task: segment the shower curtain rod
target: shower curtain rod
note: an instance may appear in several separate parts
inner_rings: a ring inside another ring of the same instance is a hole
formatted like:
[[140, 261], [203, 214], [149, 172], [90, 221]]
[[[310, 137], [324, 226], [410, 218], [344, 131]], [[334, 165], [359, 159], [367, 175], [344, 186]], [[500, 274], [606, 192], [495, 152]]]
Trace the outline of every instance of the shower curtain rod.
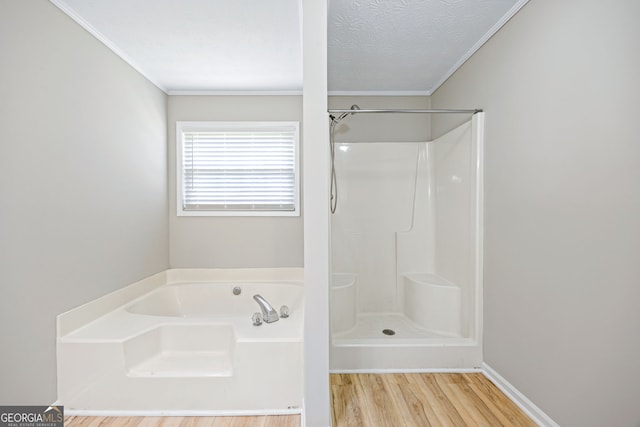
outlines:
[[345, 113], [355, 114], [364, 113], [460, 113], [473, 114], [483, 112], [483, 109], [327, 109], [328, 113], [334, 113], [338, 114]]

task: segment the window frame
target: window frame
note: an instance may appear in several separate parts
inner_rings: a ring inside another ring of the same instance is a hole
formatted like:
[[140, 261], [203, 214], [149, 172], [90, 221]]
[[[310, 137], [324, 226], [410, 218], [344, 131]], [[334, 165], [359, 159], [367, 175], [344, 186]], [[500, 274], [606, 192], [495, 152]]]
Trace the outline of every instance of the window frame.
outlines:
[[[300, 216], [300, 126], [298, 121], [176, 121], [176, 142], [175, 146], [176, 162], [176, 200], [177, 216], [228, 216], [236, 217], [249, 216], [268, 216], [283, 217]], [[209, 130], [234, 129], [245, 131], [253, 129], [263, 129], [267, 128], [280, 129], [284, 127], [292, 127], [294, 135], [294, 210], [256, 210], [244, 209], [240, 210], [224, 209], [211, 209], [185, 210], [183, 204], [184, 191], [183, 146], [183, 132], [205, 131]]]

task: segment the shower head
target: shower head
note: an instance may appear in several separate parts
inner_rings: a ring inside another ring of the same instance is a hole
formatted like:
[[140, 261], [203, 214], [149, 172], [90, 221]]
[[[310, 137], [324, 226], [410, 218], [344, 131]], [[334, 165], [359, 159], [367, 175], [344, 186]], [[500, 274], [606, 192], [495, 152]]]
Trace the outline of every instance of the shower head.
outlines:
[[361, 109], [360, 108], [357, 104], [354, 104], [349, 108], [354, 111], [354, 112], [345, 112], [339, 115], [337, 118], [333, 116], [330, 116], [334, 122], [336, 124], [345, 118], [346, 116], [355, 114], [355, 110], [356, 111]]

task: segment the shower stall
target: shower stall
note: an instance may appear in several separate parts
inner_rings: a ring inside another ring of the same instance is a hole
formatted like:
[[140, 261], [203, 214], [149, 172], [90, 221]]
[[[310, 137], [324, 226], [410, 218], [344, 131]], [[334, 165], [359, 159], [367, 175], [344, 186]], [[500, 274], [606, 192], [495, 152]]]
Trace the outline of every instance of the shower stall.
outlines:
[[[467, 112], [470, 120], [432, 141], [414, 142], [342, 142], [334, 140], [334, 129], [342, 119], [348, 122], [351, 110], [334, 110], [331, 126], [332, 164], [331, 269], [331, 371], [356, 371], [470, 369], [481, 365], [482, 229], [482, 183], [483, 113], [478, 111], [445, 111], [450, 113]], [[444, 111], [397, 110], [384, 112], [435, 113]], [[352, 113], [380, 112], [383, 110], [359, 110]]]

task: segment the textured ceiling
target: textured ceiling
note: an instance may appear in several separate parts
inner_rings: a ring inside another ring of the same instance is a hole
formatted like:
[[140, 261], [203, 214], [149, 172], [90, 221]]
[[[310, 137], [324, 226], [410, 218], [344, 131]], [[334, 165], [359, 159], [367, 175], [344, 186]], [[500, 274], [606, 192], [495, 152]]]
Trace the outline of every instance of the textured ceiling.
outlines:
[[332, 0], [330, 4], [328, 34], [329, 86], [331, 91], [384, 91], [411, 92], [420, 91], [430, 93], [434, 90], [522, 6], [523, 2], [515, 0]]
[[[193, 92], [293, 92], [302, 90], [301, 0], [50, 0], [162, 89], [170, 93]], [[518, 10], [528, 0], [330, 0], [328, 23], [329, 90], [335, 93], [369, 94], [388, 93], [430, 94]]]

